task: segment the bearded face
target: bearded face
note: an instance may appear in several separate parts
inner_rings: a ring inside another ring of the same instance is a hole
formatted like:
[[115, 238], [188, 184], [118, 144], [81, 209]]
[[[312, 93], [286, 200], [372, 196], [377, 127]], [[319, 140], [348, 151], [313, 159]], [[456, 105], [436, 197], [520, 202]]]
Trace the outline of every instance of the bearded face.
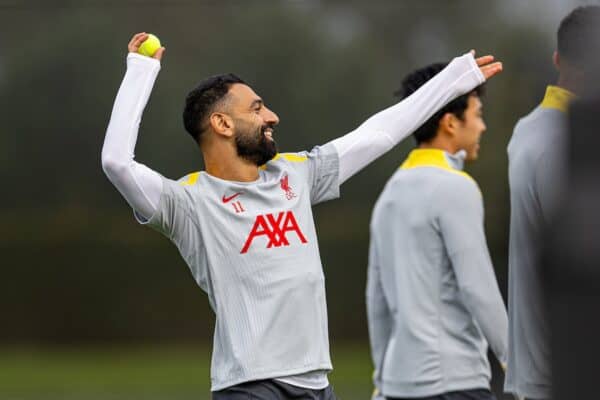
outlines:
[[235, 143], [238, 155], [243, 158], [253, 163], [258, 166], [264, 165], [277, 154], [277, 149], [276, 144], [272, 137], [273, 129], [273, 124], [254, 124], [241, 119], [235, 118]]

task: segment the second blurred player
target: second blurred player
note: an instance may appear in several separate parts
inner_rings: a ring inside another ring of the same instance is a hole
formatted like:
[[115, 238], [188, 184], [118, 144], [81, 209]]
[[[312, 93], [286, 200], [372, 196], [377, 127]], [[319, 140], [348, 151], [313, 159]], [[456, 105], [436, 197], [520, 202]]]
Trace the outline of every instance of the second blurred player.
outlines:
[[[480, 138], [486, 127], [482, 117], [481, 86], [447, 104], [413, 133], [419, 147], [412, 151], [399, 169], [388, 182], [375, 206], [372, 219], [367, 294], [369, 329], [377, 390], [387, 399], [425, 399], [429, 400], [494, 399], [490, 389], [491, 372], [487, 356], [488, 341], [501, 364], [506, 362], [507, 344], [507, 315], [498, 287], [487, 247], [483, 224], [484, 213], [481, 193], [476, 182], [462, 170], [464, 161], [477, 160]], [[444, 69], [444, 64], [433, 64], [409, 74], [404, 80], [401, 92], [403, 97], [408, 96]]]

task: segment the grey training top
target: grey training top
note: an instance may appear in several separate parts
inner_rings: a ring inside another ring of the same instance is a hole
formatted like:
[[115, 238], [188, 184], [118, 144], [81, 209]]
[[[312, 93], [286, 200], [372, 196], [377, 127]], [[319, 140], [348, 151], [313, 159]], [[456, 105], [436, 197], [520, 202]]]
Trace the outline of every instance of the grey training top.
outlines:
[[375, 206], [372, 217], [367, 292], [367, 307], [372, 355], [375, 366], [375, 386], [387, 397], [425, 397], [458, 390], [489, 388], [490, 368], [487, 356], [488, 341], [500, 362], [505, 362], [507, 345], [507, 315], [495, 277], [486, 242], [483, 224], [484, 213], [481, 193], [476, 183], [462, 170], [462, 158], [434, 149], [418, 149], [413, 151], [402, 166], [387, 183]]
[[505, 390], [523, 397], [539, 399], [551, 398], [549, 327], [541, 288], [543, 268], [539, 263], [541, 235], [555, 208], [564, 183], [566, 162], [565, 158], [566, 134], [566, 105], [572, 95], [563, 89], [549, 85], [543, 103], [517, 123], [508, 147], [511, 209], [509, 252], [509, 348]]
[[215, 391], [243, 382], [271, 378], [282, 378], [315, 371], [328, 371], [332, 369], [329, 353], [327, 314], [324, 279], [311, 205], [339, 197], [338, 156], [333, 145], [329, 144], [309, 152], [280, 154], [266, 164], [257, 181], [248, 183], [222, 180], [202, 172], [189, 175], [178, 182], [164, 179], [164, 188], [158, 207], [149, 224], [169, 238], [178, 248], [199, 286], [207, 292], [210, 304], [216, 315], [211, 371], [211, 390]]

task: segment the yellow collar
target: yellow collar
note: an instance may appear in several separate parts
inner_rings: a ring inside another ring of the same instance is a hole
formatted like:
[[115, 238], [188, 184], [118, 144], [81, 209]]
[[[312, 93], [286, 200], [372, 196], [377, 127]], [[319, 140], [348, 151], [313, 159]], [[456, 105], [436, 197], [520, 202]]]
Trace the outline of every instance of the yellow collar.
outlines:
[[445, 152], [439, 149], [413, 149], [407, 158], [401, 166], [402, 169], [408, 169], [425, 166], [436, 167], [444, 169], [454, 169], [447, 159]]
[[431, 167], [443, 169], [463, 176], [473, 180], [467, 173], [453, 167], [449, 163], [444, 151], [439, 149], [414, 149], [400, 167], [402, 170], [423, 167]]
[[563, 88], [557, 86], [549, 85], [546, 90], [545, 96], [541, 104], [541, 108], [549, 108], [558, 110], [562, 112], [566, 112], [569, 104], [575, 96], [573, 93]]

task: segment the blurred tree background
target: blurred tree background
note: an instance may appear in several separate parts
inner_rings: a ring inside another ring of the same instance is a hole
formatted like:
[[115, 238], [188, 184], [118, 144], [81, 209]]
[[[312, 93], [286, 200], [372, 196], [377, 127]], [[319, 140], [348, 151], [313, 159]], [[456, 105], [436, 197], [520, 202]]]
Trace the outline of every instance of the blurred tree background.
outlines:
[[[433, 61], [446, 61], [473, 48], [481, 54], [491, 53], [504, 63], [504, 73], [489, 83], [484, 104], [488, 130], [484, 135], [480, 160], [466, 168], [481, 185], [486, 207], [487, 238], [501, 288], [506, 292], [508, 220], [509, 213], [506, 146], [515, 122], [540, 102], [546, 85], [556, 78], [551, 60], [558, 23], [580, 1], [554, 0], [454, 0], [349, 2], [345, 1], [87, 1], [37, 2], [0, 0], [0, 150], [0, 177], [4, 183], [0, 199], [2, 270], [0, 285], [0, 349], [23, 349], [186, 344], [210, 348], [214, 319], [205, 295], [196, 285], [174, 246], [159, 234], [136, 224], [127, 204], [107, 180], [100, 167], [100, 151], [115, 95], [125, 70], [126, 44], [135, 31], [155, 32], [167, 48], [161, 71], [142, 121], [136, 158], [172, 179], [203, 168], [198, 149], [184, 131], [181, 120], [183, 100], [188, 91], [203, 78], [220, 72], [235, 72], [248, 81], [282, 119], [274, 135], [281, 151], [305, 150], [349, 132], [369, 116], [394, 102], [392, 94], [406, 73]], [[316, 207], [315, 214], [327, 284], [330, 333], [334, 362], [336, 347], [348, 342], [368, 361], [364, 297], [370, 211], [385, 182], [413, 146], [410, 138], [342, 186], [342, 198]], [[208, 381], [204, 373], [197, 379]]]

